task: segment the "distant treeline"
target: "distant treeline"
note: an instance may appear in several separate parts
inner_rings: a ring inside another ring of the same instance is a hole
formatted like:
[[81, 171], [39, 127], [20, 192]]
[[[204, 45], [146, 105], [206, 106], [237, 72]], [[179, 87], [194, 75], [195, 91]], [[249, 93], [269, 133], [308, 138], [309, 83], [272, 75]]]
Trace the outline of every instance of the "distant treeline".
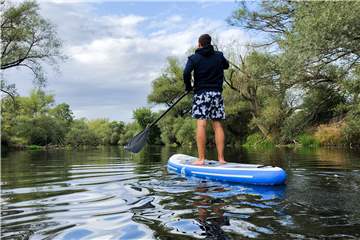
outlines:
[[[360, 11], [360, 1], [339, 2], [333, 1], [263, 1], [255, 8], [251, 6], [255, 2], [239, 2], [238, 8], [228, 20], [229, 24], [259, 34], [261, 42], [251, 44], [244, 55], [235, 46], [224, 46], [225, 54], [233, 64], [231, 69], [226, 72], [226, 78], [231, 87], [225, 84], [223, 92], [227, 117], [225, 122], [226, 140], [228, 145], [256, 145], [298, 144], [313, 146], [323, 145], [352, 146], [360, 146], [360, 19], [357, 15]], [[14, 106], [10, 97], [2, 100], [2, 144], [34, 144], [38, 145], [55, 144], [76, 146], [85, 145], [118, 144], [123, 145], [135, 134], [143, 129], [160, 114], [147, 108], [141, 108], [134, 111], [134, 122], [126, 124], [122, 122], [100, 119], [96, 120], [74, 119], [68, 104], [54, 105], [54, 97], [41, 90], [34, 90], [30, 97], [16, 97]], [[195, 122], [191, 117], [191, 96], [189, 95], [178, 104], [151, 132], [148, 140], [153, 144], [194, 145]], [[167, 67], [159, 77], [153, 81], [152, 90], [148, 97], [149, 103], [170, 106], [184, 90], [182, 75], [183, 63], [174, 58], [169, 58]], [[211, 136], [208, 144], [214, 144]], [[209, 127], [208, 135], [213, 134]]]

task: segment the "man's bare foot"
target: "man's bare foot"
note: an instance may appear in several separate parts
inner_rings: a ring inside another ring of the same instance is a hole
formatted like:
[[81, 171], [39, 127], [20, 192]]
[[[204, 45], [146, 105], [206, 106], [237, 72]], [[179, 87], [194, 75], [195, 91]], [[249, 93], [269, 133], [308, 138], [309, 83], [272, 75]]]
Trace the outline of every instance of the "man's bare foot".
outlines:
[[228, 163], [224, 160], [219, 160], [219, 163], [221, 164], [225, 164]]
[[204, 165], [205, 161], [206, 160], [202, 160], [198, 159], [196, 161], [191, 164], [196, 165]]

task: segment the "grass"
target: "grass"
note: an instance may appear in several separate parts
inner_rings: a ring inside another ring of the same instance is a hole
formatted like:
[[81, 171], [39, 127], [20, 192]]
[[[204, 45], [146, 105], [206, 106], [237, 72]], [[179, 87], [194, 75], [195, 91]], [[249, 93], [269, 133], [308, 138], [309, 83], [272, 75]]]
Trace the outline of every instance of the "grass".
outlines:
[[43, 146], [35, 145], [28, 145], [24, 147], [29, 150], [41, 150], [45, 148]]
[[320, 146], [320, 142], [313, 136], [307, 133], [305, 133], [298, 136], [296, 140], [304, 147], [318, 147]]
[[276, 146], [270, 141], [266, 139], [259, 133], [255, 133], [250, 135], [249, 135], [246, 140], [245, 144], [243, 144], [244, 147], [251, 148], [272, 148]]
[[319, 142], [320, 145], [325, 146], [329, 146], [342, 145], [343, 141], [343, 135], [342, 130], [344, 125], [341, 123], [334, 123], [330, 124], [322, 124], [318, 126], [316, 130], [314, 135], [315, 139]]

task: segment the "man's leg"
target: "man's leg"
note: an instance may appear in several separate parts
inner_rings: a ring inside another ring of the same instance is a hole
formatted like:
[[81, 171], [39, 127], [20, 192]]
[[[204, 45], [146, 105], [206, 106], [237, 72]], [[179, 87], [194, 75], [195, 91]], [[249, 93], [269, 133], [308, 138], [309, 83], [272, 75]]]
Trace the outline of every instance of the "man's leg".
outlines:
[[226, 161], [224, 159], [224, 143], [225, 139], [224, 132], [222, 125], [220, 121], [215, 120], [211, 122], [215, 133], [215, 141], [218, 155], [218, 159], [220, 163], [226, 163]]
[[206, 135], [206, 129], [207, 121], [202, 119], [197, 119], [196, 139], [198, 151], [198, 160], [193, 163], [193, 164], [200, 165], [204, 164], [205, 156]]

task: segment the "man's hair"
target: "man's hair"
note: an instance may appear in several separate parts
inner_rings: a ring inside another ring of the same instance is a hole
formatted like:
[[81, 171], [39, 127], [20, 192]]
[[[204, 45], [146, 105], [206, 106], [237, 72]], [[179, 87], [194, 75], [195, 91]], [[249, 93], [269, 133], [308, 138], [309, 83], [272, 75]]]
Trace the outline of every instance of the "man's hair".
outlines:
[[200, 45], [204, 47], [211, 44], [211, 36], [208, 34], [203, 34], [199, 37], [198, 41], [200, 44]]

